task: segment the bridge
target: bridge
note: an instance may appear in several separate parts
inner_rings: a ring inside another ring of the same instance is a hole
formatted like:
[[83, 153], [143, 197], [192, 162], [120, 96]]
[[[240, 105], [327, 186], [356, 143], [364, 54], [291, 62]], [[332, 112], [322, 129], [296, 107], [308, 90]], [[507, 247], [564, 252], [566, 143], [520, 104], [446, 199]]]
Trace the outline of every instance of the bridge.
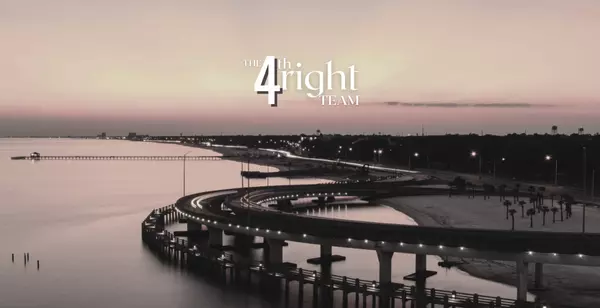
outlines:
[[[259, 187], [223, 190], [191, 195], [181, 198], [173, 207], [177, 214], [187, 219], [189, 231], [206, 226], [210, 247], [217, 248], [222, 247], [223, 233], [263, 237], [269, 249], [264, 264], [283, 264], [282, 251], [286, 240], [320, 245], [320, 260], [323, 270], [321, 274], [325, 282], [330, 281], [327, 267], [333, 260], [332, 247], [346, 247], [360, 249], [374, 250], [378, 257], [380, 268], [378, 282], [374, 283], [382, 308], [388, 307], [402, 292], [397, 289], [398, 284], [391, 281], [391, 262], [394, 252], [416, 254], [414, 277], [417, 283], [413, 293], [409, 293], [419, 308], [429, 303], [443, 303], [444, 299], [439, 290], [440, 298], [428, 298], [424, 283], [428, 274], [425, 261], [427, 255], [432, 255], [510, 261], [517, 264], [517, 300], [507, 304], [509, 299], [493, 300], [495, 307], [542, 307], [541, 303], [530, 303], [526, 302], [529, 263], [535, 263], [535, 284], [541, 283], [543, 275], [543, 264], [558, 264], [588, 266], [600, 266], [600, 234], [551, 232], [509, 231], [463, 228], [448, 228], [400, 225], [342, 220], [325, 217], [314, 217], [297, 214], [291, 201], [301, 198], [316, 198], [315, 206], [325, 206], [328, 201], [340, 196], [354, 196], [369, 200], [393, 196], [407, 196], [448, 194], [448, 190], [425, 187], [430, 181], [412, 181], [395, 182], [358, 182], [306, 185]], [[472, 307], [463, 303], [454, 307]], [[210, 206], [213, 202], [221, 206], [216, 207]], [[473, 194], [482, 195], [482, 190]], [[231, 210], [222, 212], [221, 208]]]
[[[119, 156], [115, 155], [107, 156], [91, 156], [78, 155], [74, 156], [17, 156], [11, 157], [11, 160], [67, 160], [72, 161], [72, 160], [95, 161], [117, 160], [126, 161], [198, 161], [210, 161], [225, 160], [235, 158], [239, 158], [243, 157], [248, 158], [252, 156], [205, 156], [155, 156], [125, 156], [121, 155]], [[254, 158], [259, 158], [261, 157], [254, 156]]]

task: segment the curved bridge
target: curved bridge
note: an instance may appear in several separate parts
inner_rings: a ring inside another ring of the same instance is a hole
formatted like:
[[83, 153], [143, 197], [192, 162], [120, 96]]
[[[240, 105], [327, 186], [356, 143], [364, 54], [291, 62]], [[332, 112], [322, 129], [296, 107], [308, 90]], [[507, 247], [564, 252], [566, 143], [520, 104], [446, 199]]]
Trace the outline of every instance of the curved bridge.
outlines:
[[[175, 210], [188, 219], [188, 223], [207, 226], [209, 233], [209, 240], [214, 248], [222, 244], [222, 231], [240, 234], [263, 237], [269, 246], [268, 257], [271, 263], [282, 263], [282, 251], [284, 240], [316, 244], [321, 246], [321, 261], [331, 260], [331, 246], [376, 250], [380, 263], [380, 280], [377, 285], [391, 285], [391, 259], [394, 252], [416, 254], [416, 282], [426, 279], [425, 256], [432, 255], [512, 261], [517, 263], [517, 303], [525, 306], [527, 291], [527, 263], [536, 263], [536, 273], [543, 263], [591, 266], [600, 266], [600, 234], [586, 234], [554, 232], [507, 231], [465, 228], [449, 228], [414, 226], [344, 220], [322, 217], [312, 217], [296, 214], [290, 201], [302, 198], [317, 198], [316, 206], [324, 206], [330, 199], [341, 196], [354, 196], [367, 199], [373, 199], [394, 196], [438, 195], [447, 194], [447, 190], [418, 186], [427, 182], [404, 181], [400, 182], [342, 183], [309, 185], [275, 186], [222, 190], [195, 194], [183, 197], [175, 205]], [[279, 205], [275, 208], [268, 206], [273, 203], [289, 205], [283, 209]], [[222, 205], [217, 207], [210, 204]]]

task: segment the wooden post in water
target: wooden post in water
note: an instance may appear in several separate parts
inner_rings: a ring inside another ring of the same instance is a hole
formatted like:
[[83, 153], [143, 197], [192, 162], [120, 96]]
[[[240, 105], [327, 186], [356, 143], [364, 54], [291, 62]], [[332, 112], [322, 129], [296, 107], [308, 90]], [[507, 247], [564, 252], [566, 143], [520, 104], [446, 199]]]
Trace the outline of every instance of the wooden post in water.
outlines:
[[30, 257], [29, 259], [29, 253], [26, 254], [27, 258], [27, 262], [29, 262]]
[[14, 253], [12, 253], [12, 261], [14, 264]]
[[39, 270], [40, 266], [40, 262], [41, 261], [37, 260], [37, 270]]

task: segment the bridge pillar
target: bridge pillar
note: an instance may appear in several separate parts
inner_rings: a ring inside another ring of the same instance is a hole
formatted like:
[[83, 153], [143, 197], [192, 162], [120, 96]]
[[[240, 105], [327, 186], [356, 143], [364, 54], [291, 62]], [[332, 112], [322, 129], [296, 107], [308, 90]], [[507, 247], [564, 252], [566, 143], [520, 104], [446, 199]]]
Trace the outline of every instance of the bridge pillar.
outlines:
[[[191, 245], [197, 245], [199, 246], [202, 242], [202, 225], [195, 222], [191, 220], [188, 220], [187, 225], [187, 231], [192, 231], [188, 233], [188, 240]], [[204, 239], [206, 239], [205, 236]]]
[[320, 247], [320, 258], [323, 259], [331, 259], [332, 253], [332, 246], [328, 244], [321, 244]]
[[268, 252], [264, 252], [263, 259], [263, 263], [271, 265], [279, 265], [283, 263], [283, 253], [284, 241], [279, 239], [266, 239], [268, 246]]
[[426, 308], [426, 294], [425, 290], [427, 274], [427, 268], [426, 259], [427, 255], [423, 254], [415, 254], [415, 282], [416, 292], [415, 296], [416, 302], [416, 308]]
[[[323, 262], [320, 267], [321, 272], [319, 284], [319, 303], [321, 308], [328, 308], [333, 307], [333, 290], [335, 290], [331, 287], [332, 271], [332, 262]], [[329, 246], [329, 258], [331, 258], [331, 246]], [[323, 247], [323, 245], [320, 246]]]
[[317, 204], [320, 206], [325, 205], [326, 201], [325, 196], [318, 196], [317, 200]]
[[527, 299], [527, 291], [528, 269], [528, 263], [523, 260], [517, 260], [517, 265], [516, 269], [517, 277], [517, 301], [521, 302], [525, 302]]
[[223, 230], [216, 228], [212, 227], [208, 227], [209, 236], [208, 243], [210, 248], [216, 248], [220, 249], [223, 245]]
[[320, 245], [320, 256], [316, 258], [311, 258], [306, 261], [310, 264], [319, 264], [321, 265], [326, 264], [330, 264], [334, 262], [342, 261], [346, 260], [346, 256], [337, 255], [333, 255], [332, 252], [332, 248], [331, 244], [325, 243]]
[[281, 211], [288, 212], [292, 211], [293, 207], [292, 208], [292, 203], [290, 199], [286, 199], [282, 200], [277, 200], [277, 209]]
[[535, 267], [534, 278], [535, 276], [534, 284], [534, 288], [537, 289], [542, 289], [543, 287], [543, 263], [535, 263]]
[[389, 252], [380, 250], [376, 250], [379, 261], [379, 290], [380, 288], [379, 301], [380, 299], [379, 306], [381, 308], [388, 308], [391, 306], [390, 301], [390, 295], [392, 292], [392, 283], [391, 279], [392, 271], [392, 262], [393, 252]]

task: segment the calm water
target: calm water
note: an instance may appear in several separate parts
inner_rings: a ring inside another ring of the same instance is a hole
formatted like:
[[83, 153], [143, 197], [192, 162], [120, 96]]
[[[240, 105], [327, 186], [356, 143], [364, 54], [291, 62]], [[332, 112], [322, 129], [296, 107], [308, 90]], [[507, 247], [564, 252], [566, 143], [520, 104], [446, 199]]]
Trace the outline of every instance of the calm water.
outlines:
[[[199, 303], [207, 307], [274, 307], [255, 295], [237, 294], [162, 264], [141, 245], [139, 224], [151, 209], [173, 203], [182, 193], [182, 162], [70, 161], [50, 161], [44, 162], [10, 161], [9, 157], [37, 151], [44, 155], [181, 155], [190, 150], [190, 155], [212, 155], [210, 151], [186, 148], [175, 145], [120, 141], [47, 139], [0, 139], [0, 270], [0, 307], [177, 307], [197, 307]], [[187, 193], [240, 186], [240, 163], [227, 161], [212, 162], [187, 162]], [[439, 274], [429, 280], [429, 286], [508, 297], [512, 297], [517, 293], [512, 288], [474, 278], [457, 271], [437, 269], [437, 258], [431, 257], [428, 261], [429, 268], [436, 270]], [[377, 260], [375, 252], [338, 248], [333, 251], [348, 257], [347, 261], [334, 264], [333, 273], [375, 280], [377, 273]], [[385, 207], [348, 210], [348, 218], [411, 224], [415, 223], [403, 214]], [[284, 259], [306, 268], [311, 268], [304, 260], [318, 255], [318, 246], [292, 243], [284, 252]], [[401, 282], [403, 276], [412, 272], [414, 256], [395, 254], [393, 279]], [[30, 252], [31, 263], [24, 267], [23, 252]], [[286, 179], [271, 179], [270, 184], [287, 184]], [[320, 180], [293, 180], [293, 183], [314, 183]], [[41, 260], [41, 269], [36, 271], [35, 260]], [[250, 183], [256, 185], [264, 184], [264, 180], [256, 180]], [[11, 253], [15, 253], [15, 263], [11, 263]], [[251, 170], [259, 170], [259, 166], [251, 166]]]

